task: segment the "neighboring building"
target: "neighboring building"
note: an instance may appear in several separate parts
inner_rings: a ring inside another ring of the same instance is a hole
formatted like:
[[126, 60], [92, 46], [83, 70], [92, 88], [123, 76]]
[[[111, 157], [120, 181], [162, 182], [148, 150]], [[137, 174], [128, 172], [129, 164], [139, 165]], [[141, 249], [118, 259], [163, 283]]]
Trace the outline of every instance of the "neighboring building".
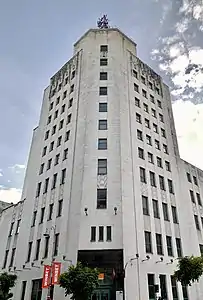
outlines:
[[3, 210], [8, 207], [12, 205], [11, 203], [5, 202], [0, 200], [0, 214], [2, 211]]
[[[49, 87], [45, 89], [39, 125], [34, 131], [21, 202], [3, 211], [0, 220], [0, 258], [2, 270], [17, 272], [18, 278], [13, 299], [38, 300], [46, 298], [47, 290], [41, 288], [43, 265], [50, 264], [53, 254], [55, 261], [62, 262], [62, 272], [70, 265], [70, 260], [74, 264], [79, 260], [100, 268], [104, 274], [104, 278], [96, 294], [97, 299], [116, 299], [116, 290], [124, 290], [125, 300], [137, 300], [155, 299], [154, 287], [158, 284], [162, 299], [177, 300], [203, 300], [203, 280], [187, 289], [174, 281], [172, 275], [176, 267], [178, 257], [184, 255], [199, 255], [203, 248], [203, 172], [180, 159], [173, 117], [169, 90], [160, 77], [137, 57], [136, 44], [119, 30], [115, 28], [109, 29], [90, 29], [74, 44], [74, 56], [51, 79]], [[52, 291], [55, 300], [64, 300], [64, 291], [56, 285]]]

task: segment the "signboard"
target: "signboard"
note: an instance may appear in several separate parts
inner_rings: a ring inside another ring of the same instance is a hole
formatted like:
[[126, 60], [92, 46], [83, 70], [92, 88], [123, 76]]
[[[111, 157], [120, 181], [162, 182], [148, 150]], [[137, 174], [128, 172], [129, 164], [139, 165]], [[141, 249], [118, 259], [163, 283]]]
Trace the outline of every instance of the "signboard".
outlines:
[[52, 282], [53, 286], [55, 284], [59, 284], [59, 278], [61, 270], [61, 263], [57, 262], [53, 262], [52, 267]]
[[104, 280], [104, 273], [100, 273], [98, 276], [98, 280]]
[[46, 266], [45, 264], [44, 269], [42, 284], [42, 288], [48, 288], [50, 284], [51, 270], [51, 266], [47, 265]]

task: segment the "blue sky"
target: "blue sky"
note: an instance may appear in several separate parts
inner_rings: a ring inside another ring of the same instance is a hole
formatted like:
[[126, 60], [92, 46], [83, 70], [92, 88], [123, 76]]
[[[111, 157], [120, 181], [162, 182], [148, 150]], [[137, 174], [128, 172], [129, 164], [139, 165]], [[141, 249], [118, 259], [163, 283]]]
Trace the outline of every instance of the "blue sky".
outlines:
[[8, 0], [0, 0], [0, 36], [1, 40], [0, 51], [0, 141], [0, 200], [11, 201], [19, 200], [33, 128], [37, 126], [42, 99], [43, 91], [49, 83], [49, 79], [72, 55], [72, 45], [88, 29], [96, 26], [97, 19], [104, 13], [108, 14], [110, 25], [118, 27], [138, 44], [138, 56], [163, 76], [166, 83], [170, 86], [173, 96], [173, 107], [181, 154], [183, 158], [198, 166], [203, 168], [203, 136], [201, 127], [203, 122], [203, 102], [202, 98], [203, 78], [203, 9], [200, 0], [181, 1], [161, 0], [109, 0], [88, 0], [84, 1], [74, 0], [37, 0], [33, 1], [23, 0], [14, 1]]

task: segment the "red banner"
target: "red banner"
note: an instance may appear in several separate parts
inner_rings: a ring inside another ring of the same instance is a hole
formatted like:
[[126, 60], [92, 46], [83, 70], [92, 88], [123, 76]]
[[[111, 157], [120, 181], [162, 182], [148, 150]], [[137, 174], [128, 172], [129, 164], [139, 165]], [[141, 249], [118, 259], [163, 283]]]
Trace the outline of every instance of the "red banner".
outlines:
[[45, 265], [44, 268], [43, 279], [42, 284], [42, 288], [48, 288], [50, 284], [51, 272], [51, 266], [47, 265]]
[[61, 263], [57, 262], [53, 262], [52, 267], [52, 284], [55, 285], [53, 284], [58, 284], [60, 274], [61, 270]]

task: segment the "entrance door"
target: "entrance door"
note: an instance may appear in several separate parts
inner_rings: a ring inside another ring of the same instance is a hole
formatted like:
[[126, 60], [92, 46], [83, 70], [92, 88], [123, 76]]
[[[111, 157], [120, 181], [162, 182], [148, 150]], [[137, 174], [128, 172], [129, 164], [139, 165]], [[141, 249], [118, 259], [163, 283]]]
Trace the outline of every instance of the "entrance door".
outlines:
[[110, 300], [110, 289], [99, 289], [95, 290], [92, 296], [92, 300]]

